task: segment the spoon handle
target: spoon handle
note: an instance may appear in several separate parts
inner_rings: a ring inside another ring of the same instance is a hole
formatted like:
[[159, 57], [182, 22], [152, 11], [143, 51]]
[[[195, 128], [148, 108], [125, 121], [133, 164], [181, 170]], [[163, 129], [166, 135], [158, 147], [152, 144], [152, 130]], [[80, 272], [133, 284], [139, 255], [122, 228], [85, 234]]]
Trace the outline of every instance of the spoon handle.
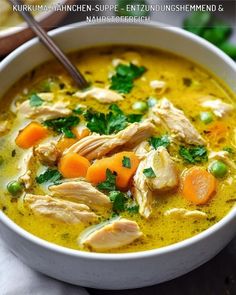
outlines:
[[[19, 13], [29, 25], [30, 29], [34, 31], [41, 41], [49, 50], [59, 61], [66, 69], [80, 88], [86, 88], [88, 85], [88, 83], [84, 77], [79, 70], [75, 67], [61, 50], [54, 42], [45, 31], [34, 18], [30, 12], [22, 10], [23, 11], [19, 11]], [[22, 0], [9, 0], [9, 2], [13, 5], [23, 5], [21, 1]]]

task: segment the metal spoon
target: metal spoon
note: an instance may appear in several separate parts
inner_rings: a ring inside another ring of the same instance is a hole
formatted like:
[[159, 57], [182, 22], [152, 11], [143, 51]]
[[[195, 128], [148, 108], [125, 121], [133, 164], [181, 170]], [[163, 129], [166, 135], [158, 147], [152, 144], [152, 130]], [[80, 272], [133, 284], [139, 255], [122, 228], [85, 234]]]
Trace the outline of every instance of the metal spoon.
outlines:
[[[28, 24], [31, 30], [38, 36], [41, 41], [47, 48], [58, 60], [64, 67], [69, 73], [76, 83], [80, 88], [85, 88], [89, 85], [85, 78], [81, 73], [70, 61], [57, 45], [54, 42], [45, 31], [34, 18], [30, 12], [21, 10], [23, 11], [18, 11], [18, 12], [24, 19]], [[23, 5], [23, 3], [19, 0], [7, 0], [13, 5]]]

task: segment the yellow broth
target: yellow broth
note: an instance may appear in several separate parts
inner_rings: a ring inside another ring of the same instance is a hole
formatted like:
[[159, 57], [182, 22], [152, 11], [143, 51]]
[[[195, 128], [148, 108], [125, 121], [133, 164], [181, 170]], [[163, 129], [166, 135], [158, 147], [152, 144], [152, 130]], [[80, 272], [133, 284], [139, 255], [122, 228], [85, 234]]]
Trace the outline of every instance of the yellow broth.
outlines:
[[[209, 95], [221, 98], [225, 102], [234, 104], [234, 95], [213, 75], [192, 62], [183, 58], [167, 52], [139, 47], [113, 46], [90, 48], [71, 54], [70, 58], [85, 75], [89, 82], [98, 87], [104, 87], [109, 85], [109, 76], [114, 70], [112, 60], [119, 58], [130, 62], [134, 59], [139, 59], [139, 63], [147, 68], [147, 72], [134, 82], [134, 87], [130, 93], [125, 95], [125, 99], [117, 104], [126, 113], [133, 113], [132, 104], [137, 101], [146, 101], [148, 97], [153, 96], [159, 99], [165, 96], [178, 108], [182, 109], [202, 136], [207, 140], [207, 149], [219, 151], [226, 147], [236, 148], [235, 135], [236, 111], [219, 119], [214, 117], [213, 123], [207, 124], [202, 123], [199, 118], [199, 113], [206, 110], [200, 104], [200, 98]], [[20, 211], [17, 199], [11, 197], [6, 188], [8, 182], [18, 178], [18, 162], [26, 151], [16, 146], [15, 139], [20, 129], [28, 124], [30, 120], [18, 121], [10, 109], [10, 105], [14, 100], [22, 101], [28, 98], [28, 93], [40, 91], [41, 84], [48, 79], [54, 79], [56, 85], [52, 91], [56, 94], [61, 95], [74, 107], [80, 103], [101, 112], [107, 112], [108, 106], [91, 99], [81, 101], [70, 94], [76, 90], [69, 76], [61, 66], [54, 61], [46, 63], [35, 69], [16, 83], [1, 100], [0, 105], [1, 110], [0, 121], [10, 119], [10, 131], [0, 137], [0, 154], [4, 159], [0, 169], [0, 199], [3, 211], [18, 225], [31, 233], [50, 242], [70, 248], [89, 251], [78, 246], [77, 239], [80, 233], [86, 227], [82, 225], [70, 225], [48, 218], [35, 215], [28, 210]], [[125, 247], [108, 251], [114, 253], [133, 252], [153, 249], [169, 245], [191, 237], [205, 230], [223, 218], [233, 206], [236, 199], [236, 181], [234, 169], [229, 169], [227, 177], [217, 180], [217, 192], [206, 205], [195, 205], [186, 200], [181, 194], [180, 190], [159, 194], [157, 194], [151, 218], [146, 219], [137, 214], [132, 214], [122, 211], [121, 216], [136, 221], [144, 234], [142, 238]], [[208, 215], [207, 219], [194, 220], [190, 219], [180, 219], [164, 216], [164, 212], [172, 208], [185, 208], [191, 210], [200, 210]], [[228, 130], [227, 136], [219, 142], [209, 139], [206, 131], [217, 121], [225, 122]], [[168, 87], [165, 93], [160, 95], [148, 84], [153, 80], [165, 80]], [[177, 165], [179, 172], [194, 165], [185, 163], [178, 155], [177, 147], [170, 147], [170, 154], [178, 159]], [[47, 188], [35, 184], [30, 191], [34, 193], [47, 193]], [[232, 162], [236, 159], [236, 152], [230, 155]], [[63, 86], [64, 93], [57, 84], [58, 79]], [[157, 135], [163, 134], [163, 130], [156, 128]], [[209, 162], [200, 165], [207, 167]], [[190, 86], [188, 80], [192, 81]]]

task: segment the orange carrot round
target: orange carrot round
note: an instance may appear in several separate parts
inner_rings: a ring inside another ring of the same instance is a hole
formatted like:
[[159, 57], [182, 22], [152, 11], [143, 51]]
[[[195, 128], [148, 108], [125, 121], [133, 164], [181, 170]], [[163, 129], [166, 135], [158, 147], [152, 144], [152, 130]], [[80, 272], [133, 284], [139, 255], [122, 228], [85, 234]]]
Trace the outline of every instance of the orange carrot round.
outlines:
[[72, 153], [68, 153], [60, 159], [59, 166], [58, 165], [59, 170], [64, 177], [66, 178], [85, 177], [88, 169], [90, 165], [90, 163], [86, 158], [79, 155], [80, 154]]
[[18, 146], [24, 149], [30, 148], [38, 143], [43, 139], [48, 136], [48, 132], [46, 128], [39, 123], [35, 122], [31, 122], [30, 124], [26, 126], [23, 130], [20, 131], [15, 141]]
[[57, 145], [57, 149], [62, 153], [68, 148], [73, 145], [73, 144], [77, 142], [77, 139], [73, 138], [62, 137], [58, 142]]
[[185, 174], [183, 179], [182, 192], [184, 197], [188, 200], [197, 205], [203, 204], [207, 203], [214, 193], [216, 189], [216, 181], [213, 175], [211, 174], [203, 168], [199, 167], [193, 167], [188, 170]]
[[106, 181], [106, 170], [109, 169], [113, 172], [117, 172], [116, 183], [117, 187], [121, 189], [126, 189], [137, 168], [139, 163], [139, 159], [134, 152], [120, 152], [111, 157], [104, 158], [100, 160], [95, 161], [88, 169], [86, 177], [88, 181], [96, 185], [101, 182]]

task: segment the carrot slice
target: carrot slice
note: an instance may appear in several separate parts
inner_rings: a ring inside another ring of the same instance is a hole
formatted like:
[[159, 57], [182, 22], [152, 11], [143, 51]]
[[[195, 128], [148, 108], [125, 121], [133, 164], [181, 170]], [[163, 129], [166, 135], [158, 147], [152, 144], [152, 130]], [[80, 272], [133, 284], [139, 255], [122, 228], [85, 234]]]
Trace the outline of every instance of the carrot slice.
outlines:
[[198, 167], [194, 167], [192, 168], [191, 168], [185, 173], [183, 181], [182, 191], [183, 195], [185, 198], [193, 203], [198, 205], [207, 203], [212, 196], [216, 189], [216, 181], [213, 175], [211, 174], [203, 168]]
[[72, 153], [68, 153], [60, 159], [59, 166], [58, 165], [59, 170], [64, 177], [67, 178], [81, 177], [85, 177], [88, 169], [90, 165], [90, 163], [86, 158], [79, 155], [80, 154]]
[[[127, 187], [137, 168], [139, 163], [139, 159], [134, 152], [120, 152], [111, 157], [104, 158], [100, 160], [95, 161], [88, 169], [86, 177], [88, 181], [96, 185], [101, 182], [106, 181], [106, 170], [109, 169], [113, 172], [117, 172], [116, 183], [117, 187], [121, 189], [127, 188]], [[126, 160], [128, 165], [125, 165], [124, 160]]]
[[35, 122], [31, 122], [30, 124], [26, 126], [23, 130], [20, 131], [15, 141], [18, 146], [24, 149], [30, 148], [31, 147], [35, 145], [40, 141], [46, 137], [48, 136], [48, 132], [46, 128], [39, 123]]
[[224, 138], [225, 138], [226, 135], [228, 131], [227, 126], [222, 122], [215, 122], [209, 127], [208, 132], [209, 132], [208, 135], [210, 137], [211, 141], [218, 141]]
[[62, 153], [68, 148], [73, 145], [73, 144], [77, 142], [77, 139], [73, 138], [69, 138], [63, 137], [58, 141], [57, 145], [57, 149]]

